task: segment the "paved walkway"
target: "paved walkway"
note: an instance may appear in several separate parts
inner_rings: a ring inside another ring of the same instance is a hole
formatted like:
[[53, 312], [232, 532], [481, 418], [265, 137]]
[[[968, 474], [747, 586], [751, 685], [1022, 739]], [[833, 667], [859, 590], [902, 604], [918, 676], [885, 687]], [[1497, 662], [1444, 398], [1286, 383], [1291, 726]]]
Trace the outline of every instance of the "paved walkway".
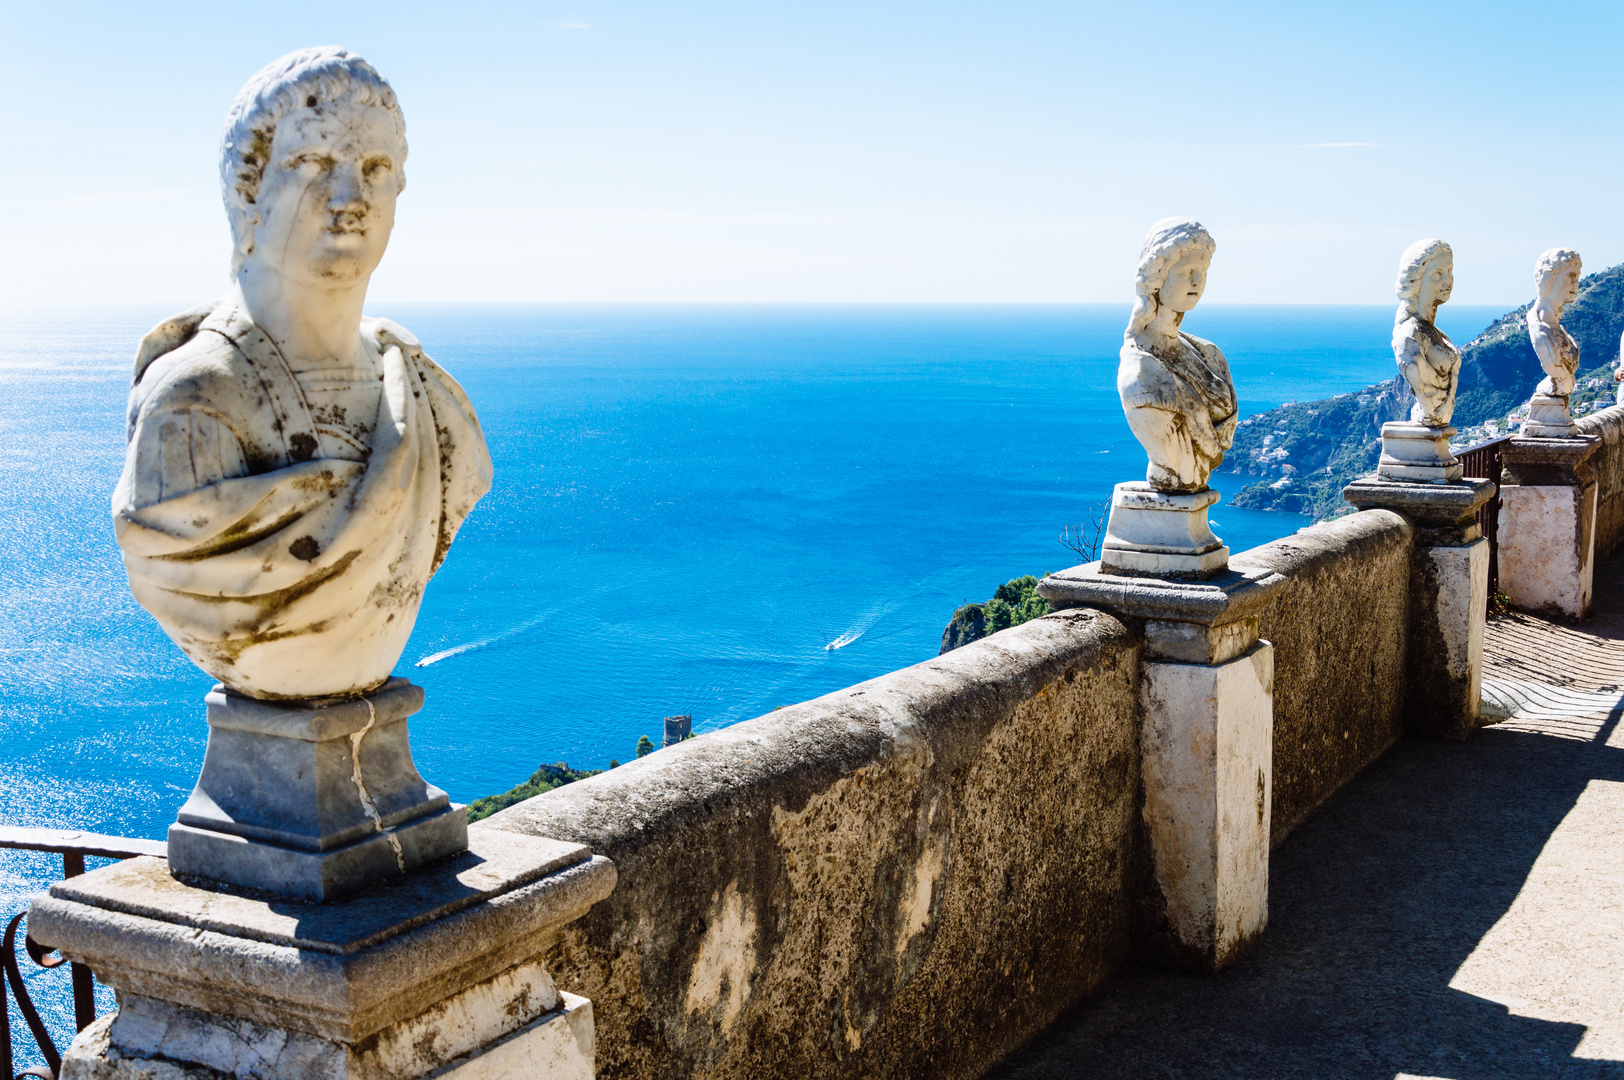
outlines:
[[1595, 618], [1572, 627], [1517, 614], [1490, 620], [1486, 684], [1510, 717], [1464, 744], [1406, 740], [1312, 816], [1272, 855], [1271, 924], [1262, 942], [1231, 970], [1210, 979], [1132, 968], [993, 1072], [999, 1080], [1206, 1078], [1359, 1079], [1624, 1078], [1624, 728], [1619, 723], [1624, 685], [1624, 562], [1622, 555], [1599, 566]]

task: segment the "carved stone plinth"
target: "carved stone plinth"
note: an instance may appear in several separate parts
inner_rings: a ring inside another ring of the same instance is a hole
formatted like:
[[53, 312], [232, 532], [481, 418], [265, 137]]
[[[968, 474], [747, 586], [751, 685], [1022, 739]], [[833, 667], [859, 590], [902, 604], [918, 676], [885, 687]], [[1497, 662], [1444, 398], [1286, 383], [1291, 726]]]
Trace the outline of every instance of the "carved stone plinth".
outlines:
[[1406, 727], [1412, 734], [1465, 740], [1481, 725], [1481, 686], [1490, 552], [1476, 519], [1477, 510], [1495, 494], [1495, 485], [1486, 479], [1449, 483], [1396, 482], [1377, 475], [1356, 481], [1344, 490], [1344, 498], [1360, 509], [1387, 509], [1405, 516], [1417, 530], [1411, 563], [1406, 666]]
[[558, 991], [541, 958], [558, 931], [613, 890], [614, 864], [577, 845], [475, 827], [466, 852], [360, 895], [323, 904], [280, 899], [226, 886], [202, 888], [175, 881], [160, 859], [137, 858], [58, 883], [29, 909], [30, 937], [89, 967], [118, 992], [120, 1009], [81, 1033], [63, 1059], [63, 1080], [220, 1080], [414, 1078], [588, 1080], [594, 1074], [591, 1002]]
[[1276, 598], [1286, 578], [1266, 568], [1231, 567], [1203, 582], [1127, 578], [1104, 573], [1096, 562], [1048, 576], [1037, 588], [1054, 608], [1097, 606], [1145, 628], [1146, 656], [1141, 687], [1144, 723], [1141, 735], [1146, 790], [1145, 815], [1163, 916], [1153, 946], [1165, 962], [1203, 973], [1219, 970], [1234, 962], [1266, 927], [1268, 912], [1268, 863], [1272, 805], [1273, 645], [1258, 638], [1260, 615]]
[[467, 848], [466, 810], [420, 777], [412, 761], [406, 719], [423, 707], [423, 690], [397, 677], [376, 692], [357, 699], [321, 704], [256, 701], [218, 687], [206, 697], [209, 737], [203, 767], [194, 790], [169, 831], [169, 869], [178, 876], [214, 880], [310, 900], [324, 900], [356, 891]]
[[1588, 616], [1592, 604], [1597, 495], [1598, 489], [1589, 458], [1603, 445], [1598, 438], [1513, 437], [1502, 448], [1503, 473], [1499, 533], [1499, 581], [1514, 607], [1574, 618]]
[[1435, 427], [1412, 421], [1395, 421], [1382, 424], [1382, 448], [1377, 474], [1385, 479], [1431, 483], [1454, 482], [1463, 478], [1462, 467], [1449, 449], [1449, 440], [1457, 431], [1452, 426]]
[[1219, 492], [1208, 488], [1192, 493], [1163, 493], [1143, 481], [1115, 485], [1108, 524], [1101, 546], [1102, 572], [1153, 577], [1204, 577], [1224, 570], [1230, 551], [1212, 531], [1208, 521], [1208, 508], [1219, 500]]
[[1536, 393], [1529, 400], [1529, 412], [1520, 429], [1520, 437], [1525, 438], [1573, 438], [1577, 436], [1578, 429], [1571, 416], [1569, 408], [1569, 399], [1567, 395]]

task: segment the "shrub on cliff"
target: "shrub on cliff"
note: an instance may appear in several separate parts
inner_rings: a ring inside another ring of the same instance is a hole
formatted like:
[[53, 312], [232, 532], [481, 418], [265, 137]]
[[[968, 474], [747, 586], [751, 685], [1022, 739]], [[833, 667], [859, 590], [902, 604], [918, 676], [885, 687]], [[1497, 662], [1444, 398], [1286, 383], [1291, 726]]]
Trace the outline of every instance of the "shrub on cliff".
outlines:
[[574, 770], [565, 762], [560, 762], [555, 765], [541, 765], [526, 782], [498, 795], [485, 796], [475, 800], [468, 808], [468, 822], [475, 822], [527, 799], [574, 781], [599, 774], [602, 770]]
[[967, 604], [957, 609], [944, 631], [939, 655], [986, 636], [1050, 613], [1048, 603], [1036, 593], [1037, 577], [1027, 575], [999, 585], [992, 598], [983, 604]]

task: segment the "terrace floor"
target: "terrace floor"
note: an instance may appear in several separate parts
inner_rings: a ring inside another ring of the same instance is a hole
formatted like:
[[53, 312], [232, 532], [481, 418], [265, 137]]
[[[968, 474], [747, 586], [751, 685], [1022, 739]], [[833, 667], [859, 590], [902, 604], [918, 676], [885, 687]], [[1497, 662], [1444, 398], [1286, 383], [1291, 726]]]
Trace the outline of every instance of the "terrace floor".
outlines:
[[1509, 717], [1463, 744], [1406, 739], [1301, 825], [1271, 856], [1270, 927], [1259, 944], [1232, 969], [1208, 979], [1133, 967], [989, 1074], [1001, 1080], [1201, 1078], [1393, 1080], [1397, 1078], [1624, 1078], [1624, 692], [1624, 559], [1621, 554], [1598, 566], [1594, 617], [1575, 626], [1515, 613], [1489, 620], [1484, 700]]

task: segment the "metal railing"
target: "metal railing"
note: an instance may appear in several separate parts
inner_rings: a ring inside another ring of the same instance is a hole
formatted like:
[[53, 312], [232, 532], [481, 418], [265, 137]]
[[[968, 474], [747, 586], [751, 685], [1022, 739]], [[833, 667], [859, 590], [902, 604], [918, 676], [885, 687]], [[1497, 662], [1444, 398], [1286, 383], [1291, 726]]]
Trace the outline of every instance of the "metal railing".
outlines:
[[[8, 919], [0, 945], [0, 970], [4, 977], [0, 986], [0, 1080], [14, 1080], [24, 1076], [56, 1080], [62, 1059], [27, 991], [17, 953], [17, 933], [27, 909]], [[85, 873], [85, 857], [124, 859], [139, 856], [167, 857], [165, 843], [68, 830], [0, 826], [0, 848], [61, 854], [64, 880]], [[92, 972], [82, 964], [71, 963], [70, 972], [76, 1030], [82, 1031], [95, 1020], [95, 1003]], [[13, 1000], [46, 1063], [15, 1073], [10, 1014]], [[50, 952], [25, 935], [24, 948], [32, 963], [45, 970], [64, 964], [62, 957], [50, 958]]]
[[1492, 480], [1496, 485], [1496, 494], [1478, 509], [1476, 517], [1484, 536], [1488, 541], [1490, 555], [1489, 568], [1488, 595], [1490, 607], [1499, 588], [1498, 565], [1498, 525], [1501, 500], [1498, 488], [1503, 475], [1502, 449], [1512, 436], [1506, 435], [1480, 442], [1456, 453], [1455, 457], [1461, 463], [1465, 477]]

